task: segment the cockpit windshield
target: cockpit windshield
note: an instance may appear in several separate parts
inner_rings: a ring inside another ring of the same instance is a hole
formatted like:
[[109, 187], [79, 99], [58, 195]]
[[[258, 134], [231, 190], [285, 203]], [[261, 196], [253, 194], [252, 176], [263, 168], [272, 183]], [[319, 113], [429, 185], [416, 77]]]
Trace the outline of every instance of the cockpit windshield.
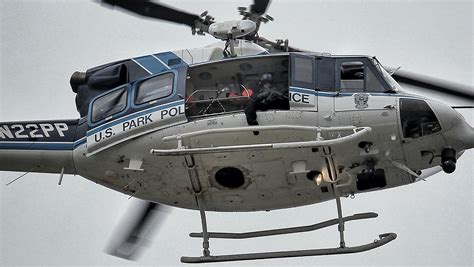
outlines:
[[374, 57], [374, 58], [371, 59], [372, 62], [383, 78], [394, 92], [398, 92], [402, 90], [402, 89], [400, 86], [386, 70], [381, 64], [378, 60], [378, 59]]

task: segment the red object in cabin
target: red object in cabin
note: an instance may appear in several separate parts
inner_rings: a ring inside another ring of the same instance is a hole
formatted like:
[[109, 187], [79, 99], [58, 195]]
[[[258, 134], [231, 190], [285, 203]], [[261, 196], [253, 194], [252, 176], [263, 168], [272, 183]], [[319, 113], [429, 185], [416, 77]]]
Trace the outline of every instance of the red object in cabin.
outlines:
[[250, 97], [249, 98], [253, 96], [254, 92], [253, 89], [249, 88], [244, 89], [246, 88], [242, 89], [242, 96], [246, 97]]

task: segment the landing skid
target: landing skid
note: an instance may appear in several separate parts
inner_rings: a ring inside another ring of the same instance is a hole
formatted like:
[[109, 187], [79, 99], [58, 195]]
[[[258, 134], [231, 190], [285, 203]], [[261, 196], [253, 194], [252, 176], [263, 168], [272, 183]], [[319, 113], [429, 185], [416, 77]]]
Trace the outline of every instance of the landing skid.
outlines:
[[[397, 235], [394, 233], [387, 233], [379, 235], [379, 238], [370, 243], [352, 247], [346, 247], [344, 238], [345, 222], [373, 218], [379, 215], [372, 212], [356, 214], [351, 216], [342, 217], [342, 210], [339, 196], [336, 192], [336, 200], [338, 211], [338, 218], [310, 225], [304, 226], [275, 229], [261, 231], [238, 233], [207, 232], [207, 228], [205, 216], [205, 212], [201, 210], [201, 217], [203, 224], [203, 232], [199, 233], [190, 233], [190, 237], [197, 238], [203, 238], [203, 256], [197, 257], [191, 257], [183, 256], [180, 262], [187, 263], [205, 263], [216, 262], [239, 261], [267, 259], [273, 259], [295, 257], [318, 256], [357, 253], [367, 251], [380, 247], [396, 239]], [[284, 251], [238, 254], [221, 255], [211, 256], [209, 249], [209, 238], [236, 239], [243, 239], [272, 236], [305, 232], [314, 231], [329, 227], [337, 224], [340, 235], [340, 247], [331, 248]]]
[[269, 259], [273, 259], [295, 257], [320, 256], [328, 255], [347, 254], [363, 252], [382, 246], [396, 239], [397, 235], [394, 233], [381, 234], [378, 239], [371, 243], [353, 247], [344, 247], [319, 249], [301, 250], [288, 251], [268, 252], [259, 253], [237, 254], [213, 256], [189, 257], [182, 257], [180, 262], [187, 263], [204, 263], [217, 262], [240, 261], [250, 260]]

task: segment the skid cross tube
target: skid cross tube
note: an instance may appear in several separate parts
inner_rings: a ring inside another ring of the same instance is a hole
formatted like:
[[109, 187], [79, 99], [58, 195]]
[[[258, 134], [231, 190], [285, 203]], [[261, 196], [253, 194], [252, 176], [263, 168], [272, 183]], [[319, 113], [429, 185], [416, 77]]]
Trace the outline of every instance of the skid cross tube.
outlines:
[[340, 234], [340, 248], [346, 248], [344, 236], [345, 224], [344, 225], [345, 222], [343, 218], [342, 211], [342, 206], [341, 204], [339, 190], [333, 185], [333, 189], [335, 196], [337, 206], [338, 218], [338, 230]]
[[199, 208], [201, 220], [201, 222], [203, 230], [203, 236], [202, 234], [203, 242], [203, 257], [208, 257], [210, 256], [210, 252], [209, 247], [210, 249], [209, 242], [209, 235], [207, 231], [207, 223], [205, 211], [203, 201], [201, 196], [197, 197], [197, 201]]

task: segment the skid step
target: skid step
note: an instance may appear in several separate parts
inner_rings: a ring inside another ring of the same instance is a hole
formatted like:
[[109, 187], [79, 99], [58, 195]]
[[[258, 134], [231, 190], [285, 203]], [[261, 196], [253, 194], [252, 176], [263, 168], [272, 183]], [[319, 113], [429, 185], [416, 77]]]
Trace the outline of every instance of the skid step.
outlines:
[[382, 246], [396, 239], [397, 235], [394, 233], [379, 234], [379, 239], [367, 244], [353, 247], [313, 249], [305, 250], [284, 251], [270, 252], [239, 254], [220, 255], [214, 256], [188, 257], [185, 256], [181, 258], [181, 262], [186, 263], [204, 263], [217, 262], [240, 261], [250, 260], [271, 259], [295, 257], [319, 256], [345, 254], [358, 253], [374, 249]]

